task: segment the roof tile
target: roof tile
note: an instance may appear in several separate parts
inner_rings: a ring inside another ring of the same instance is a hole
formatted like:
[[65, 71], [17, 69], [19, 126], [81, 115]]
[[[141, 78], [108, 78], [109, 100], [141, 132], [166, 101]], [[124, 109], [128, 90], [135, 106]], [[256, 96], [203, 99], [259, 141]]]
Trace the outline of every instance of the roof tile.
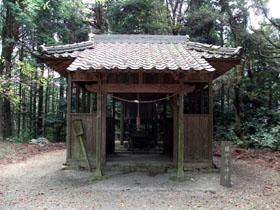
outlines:
[[180, 71], [199, 70], [214, 71], [215, 69], [208, 63], [207, 59], [232, 59], [239, 58], [241, 53], [241, 48], [228, 48], [212, 45], [193, 42], [190, 42], [186, 36], [151, 35], [95, 35], [94, 41], [90, 41], [72, 44], [49, 47], [41, 46], [41, 51], [42, 57], [51, 58], [70, 58], [74, 59], [73, 63], [66, 69], [70, 71], [83, 70], [136, 70], [140, 69], [145, 70], [176, 70]]

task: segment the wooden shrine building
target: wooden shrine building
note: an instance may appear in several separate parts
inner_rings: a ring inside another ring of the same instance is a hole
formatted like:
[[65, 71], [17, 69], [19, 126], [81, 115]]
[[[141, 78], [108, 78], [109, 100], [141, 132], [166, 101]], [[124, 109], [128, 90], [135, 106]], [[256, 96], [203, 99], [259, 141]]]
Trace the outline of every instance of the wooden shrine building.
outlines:
[[94, 169], [97, 176], [101, 176], [104, 167], [115, 162], [132, 164], [136, 162], [151, 163], [160, 162], [177, 168], [177, 176], [183, 176], [185, 168], [192, 164], [198, 167], [212, 167], [212, 152], [213, 132], [212, 81], [240, 63], [241, 48], [228, 48], [192, 42], [185, 36], [147, 35], [95, 35], [91, 41], [73, 44], [49, 47], [41, 47], [39, 59], [68, 80], [67, 97], [67, 164], [71, 166], [84, 166]]

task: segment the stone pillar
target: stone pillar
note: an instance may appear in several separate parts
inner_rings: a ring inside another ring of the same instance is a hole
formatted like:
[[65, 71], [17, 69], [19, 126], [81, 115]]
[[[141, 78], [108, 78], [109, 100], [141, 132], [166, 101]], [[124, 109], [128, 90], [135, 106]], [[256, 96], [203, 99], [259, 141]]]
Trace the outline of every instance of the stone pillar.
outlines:
[[231, 181], [231, 142], [225, 141], [224, 140], [221, 144], [221, 160], [220, 177], [220, 184], [223, 186], [227, 187], [231, 187], [232, 186]]

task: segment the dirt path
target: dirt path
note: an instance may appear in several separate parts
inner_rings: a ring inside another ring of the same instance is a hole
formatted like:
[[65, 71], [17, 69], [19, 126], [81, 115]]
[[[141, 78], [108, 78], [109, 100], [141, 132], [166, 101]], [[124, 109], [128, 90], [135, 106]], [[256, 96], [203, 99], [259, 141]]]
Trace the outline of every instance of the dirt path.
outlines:
[[83, 171], [61, 170], [65, 157], [65, 150], [59, 150], [46, 153], [35, 156], [25, 161], [6, 165], [0, 165], [0, 210], [11, 209], [80, 209], [106, 209], [110, 210], [117, 209], [185, 209], [183, 210], [193, 209], [280, 209], [280, 174], [272, 169], [266, 169], [240, 161], [234, 162], [234, 187], [228, 189], [219, 185], [219, 175], [216, 173], [187, 173], [188, 180], [184, 182], [171, 181], [169, 178], [175, 174], [162, 174], [155, 176], [149, 176], [144, 173], [117, 174], [105, 180], [93, 183], [89, 181], [90, 173]]

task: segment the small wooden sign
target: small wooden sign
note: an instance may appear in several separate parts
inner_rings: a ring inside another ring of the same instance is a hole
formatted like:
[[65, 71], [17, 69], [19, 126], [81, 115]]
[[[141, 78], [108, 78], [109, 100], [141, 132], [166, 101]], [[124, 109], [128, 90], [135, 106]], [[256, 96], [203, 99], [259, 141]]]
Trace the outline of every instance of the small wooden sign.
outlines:
[[222, 141], [221, 146], [221, 159], [220, 176], [220, 184], [223, 186], [227, 187], [231, 187], [232, 186], [231, 179], [231, 146], [232, 146], [231, 142], [226, 141]]
[[84, 132], [83, 125], [81, 120], [75, 120], [74, 122], [73, 120], [73, 125], [74, 131], [77, 137], [80, 136], [84, 135]]

